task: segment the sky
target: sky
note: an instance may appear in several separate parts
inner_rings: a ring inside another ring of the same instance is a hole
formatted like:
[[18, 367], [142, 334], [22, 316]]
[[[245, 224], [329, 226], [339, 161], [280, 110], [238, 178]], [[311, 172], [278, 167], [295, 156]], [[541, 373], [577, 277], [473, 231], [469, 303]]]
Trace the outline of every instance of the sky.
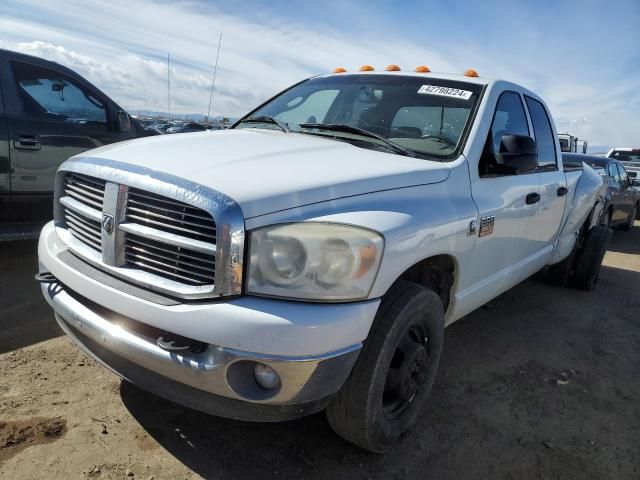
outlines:
[[0, 4], [0, 48], [16, 50], [54, 60], [80, 73], [128, 110], [167, 111], [167, 53], [171, 58], [171, 111], [177, 113], [206, 114], [219, 35], [223, 34], [211, 114], [238, 117], [288, 86], [310, 76], [327, 73], [339, 65], [353, 71], [367, 63], [382, 69], [391, 62], [411, 71], [418, 65], [427, 65], [435, 72], [460, 73], [471, 67], [487, 78], [503, 78], [523, 85], [546, 99], [559, 131], [567, 131], [596, 145], [640, 146], [640, 0], [541, 0], [537, 1], [385, 0], [262, 1], [100, 0], [4, 0]]

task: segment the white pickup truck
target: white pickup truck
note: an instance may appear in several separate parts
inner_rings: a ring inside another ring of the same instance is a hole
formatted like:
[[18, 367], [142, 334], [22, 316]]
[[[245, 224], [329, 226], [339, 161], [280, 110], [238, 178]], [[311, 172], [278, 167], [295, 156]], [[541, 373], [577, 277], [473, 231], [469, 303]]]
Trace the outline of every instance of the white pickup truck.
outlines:
[[39, 243], [39, 282], [61, 328], [90, 355], [122, 377], [165, 398], [213, 414], [251, 421], [280, 421], [324, 410], [332, 427], [341, 436], [366, 449], [382, 453], [413, 424], [428, 395], [439, 365], [445, 327], [548, 265], [553, 281], [591, 290], [596, 281], [610, 230], [598, 225], [604, 190], [602, 178], [586, 165], [563, 166], [555, 128], [544, 102], [531, 91], [507, 81], [484, 79], [471, 70], [464, 75], [436, 75], [423, 66], [410, 73], [391, 66], [381, 73], [366, 67], [352, 74], [341, 70], [302, 81], [261, 105], [226, 131], [151, 137], [107, 146], [73, 157], [60, 167], [56, 180], [54, 220], [43, 228]]

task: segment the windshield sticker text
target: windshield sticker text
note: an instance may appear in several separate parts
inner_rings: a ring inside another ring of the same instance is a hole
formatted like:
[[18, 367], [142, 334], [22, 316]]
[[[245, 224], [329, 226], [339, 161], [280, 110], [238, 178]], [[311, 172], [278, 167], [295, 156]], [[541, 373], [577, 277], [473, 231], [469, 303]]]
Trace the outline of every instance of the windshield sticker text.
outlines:
[[431, 85], [424, 85], [420, 87], [417, 93], [420, 94], [434, 95], [467, 100], [470, 98], [473, 92], [459, 89], [439, 86]]

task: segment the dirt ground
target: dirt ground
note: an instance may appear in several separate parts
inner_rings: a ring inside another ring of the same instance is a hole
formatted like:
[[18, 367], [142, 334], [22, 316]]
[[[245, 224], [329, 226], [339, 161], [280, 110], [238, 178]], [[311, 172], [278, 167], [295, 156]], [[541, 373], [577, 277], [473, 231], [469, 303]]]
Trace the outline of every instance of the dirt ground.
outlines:
[[382, 457], [362, 452], [334, 435], [321, 414], [282, 424], [245, 423], [213, 417], [172, 404], [127, 384], [89, 359], [63, 337], [32, 279], [37, 260], [35, 242], [0, 244], [0, 479], [163, 479], [320, 478], [539, 479], [640, 479], [640, 227], [631, 232], [615, 232], [596, 291], [588, 293], [545, 285], [541, 276], [532, 278], [447, 329], [443, 362], [429, 405], [415, 429], [390, 453]]

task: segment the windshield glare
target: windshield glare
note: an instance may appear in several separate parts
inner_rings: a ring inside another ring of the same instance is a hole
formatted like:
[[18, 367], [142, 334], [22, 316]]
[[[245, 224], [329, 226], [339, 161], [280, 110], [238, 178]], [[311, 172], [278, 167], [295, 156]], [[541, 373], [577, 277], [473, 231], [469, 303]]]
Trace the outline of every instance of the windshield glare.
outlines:
[[[283, 93], [253, 113], [250, 117], [267, 116], [272, 117], [286, 124], [294, 132], [324, 135], [354, 142], [358, 146], [371, 147], [371, 142], [383, 147], [382, 142], [372, 139], [364, 139], [356, 133], [340, 132], [300, 127], [306, 123], [345, 124], [363, 129], [385, 138], [394, 143], [419, 154], [444, 158], [452, 156], [461, 146], [461, 139], [471, 113], [480, 96], [482, 86], [469, 83], [425, 77], [386, 75], [346, 75], [315, 78], [307, 81]], [[239, 128], [255, 128], [257, 124], [239, 124]], [[277, 129], [276, 125], [264, 123], [259, 127]]]

